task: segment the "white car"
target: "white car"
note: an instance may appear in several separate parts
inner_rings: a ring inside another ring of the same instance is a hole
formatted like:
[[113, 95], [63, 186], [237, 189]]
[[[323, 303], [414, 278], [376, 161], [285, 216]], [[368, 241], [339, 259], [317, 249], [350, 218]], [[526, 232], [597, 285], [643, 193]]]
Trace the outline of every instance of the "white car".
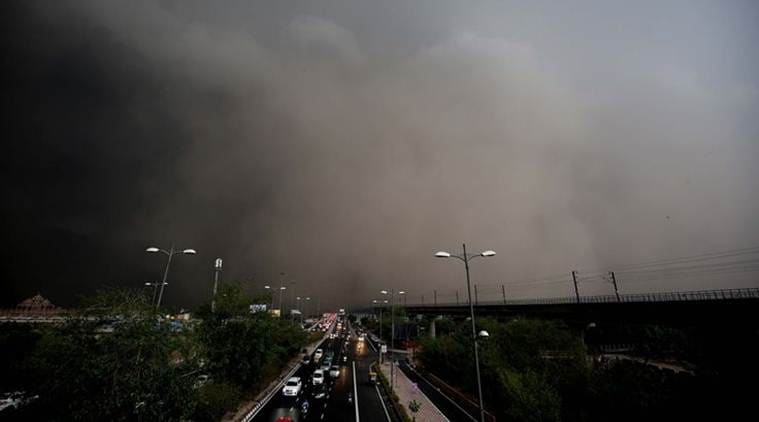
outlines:
[[323, 355], [323, 350], [321, 349], [316, 349], [315, 353], [314, 354], [314, 361], [319, 361]]
[[302, 385], [300, 377], [291, 377], [286, 383], [282, 390], [283, 395], [288, 396], [296, 396], [301, 392]]
[[329, 373], [332, 378], [336, 378], [339, 377], [340, 373], [340, 369], [338, 366], [334, 365], [330, 368]]
[[312, 381], [313, 385], [317, 385], [325, 383], [324, 382], [324, 371], [320, 369], [316, 369], [318, 370], [315, 370], [312, 377]]

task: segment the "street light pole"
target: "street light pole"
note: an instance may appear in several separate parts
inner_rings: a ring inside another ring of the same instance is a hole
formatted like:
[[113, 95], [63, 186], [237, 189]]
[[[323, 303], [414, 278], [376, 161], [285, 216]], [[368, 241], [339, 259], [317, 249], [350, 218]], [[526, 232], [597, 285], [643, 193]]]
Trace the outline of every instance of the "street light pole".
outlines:
[[281, 286], [280, 289], [280, 302], [279, 304], [280, 318], [282, 318], [282, 313], [283, 295], [283, 291], [287, 289], [286, 288], [285, 286]]
[[290, 313], [291, 321], [294, 321], [294, 316], [293, 312], [292, 312], [296, 305], [296, 295], [295, 281], [291, 281], [290, 283], [292, 287], [292, 296], [293, 294], [292, 304], [290, 309]]
[[[395, 332], [394, 317], [394, 310], [396, 305], [394, 297], [395, 293], [396, 293], [394, 287], [390, 292], [391, 300], [390, 298], [391, 310], [391, 354], [394, 349], [394, 336]], [[395, 366], [395, 359], [394, 354], [391, 358], [391, 392], [394, 388], [394, 384], [395, 376], [394, 378]], [[381, 293], [387, 295], [389, 291], [385, 290], [382, 290]], [[400, 295], [404, 295], [406, 291], [399, 291], [398, 294]]]
[[153, 306], [154, 303], [156, 299], [157, 290], [158, 286], [162, 283], [152, 282], [145, 282], [145, 286], [152, 286], [154, 291], [152, 296], [150, 305]]
[[484, 422], [484, 406], [482, 394], [481, 377], [479, 364], [477, 335], [476, 330], [473, 304], [471, 298], [471, 286], [469, 270], [469, 259], [467, 255], [465, 242], [463, 245], [463, 251], [467, 282], [469, 301], [472, 335], [474, 346], [474, 350], [476, 373], [478, 387], [478, 391], [480, 411], [480, 418], [481, 422]]
[[212, 313], [215, 313], [216, 298], [220, 273], [222, 269], [222, 259], [218, 257], [215, 261], [215, 270], [214, 283], [212, 303]]
[[[156, 305], [156, 309], [159, 309], [165, 285], [167, 284], [167, 279], [168, 273], [173, 256], [174, 255], [181, 252], [179, 250], [175, 250], [173, 243], [169, 251], [155, 247], [147, 247], [146, 252], [152, 253], [156, 253], [160, 252], [168, 256], [168, 257], [164, 272], [160, 291]], [[182, 254], [193, 255], [197, 252], [193, 249], [185, 249], [181, 251]]]
[[470, 314], [475, 363], [480, 413], [480, 422], [485, 422], [485, 414], [482, 392], [481, 377], [479, 364], [478, 347], [477, 335], [475, 322], [474, 309], [471, 292], [471, 285], [469, 269], [469, 263], [471, 259], [478, 257], [491, 257], [495, 255], [495, 251], [488, 250], [474, 256], [468, 256], [466, 249], [466, 244], [462, 243], [463, 255], [461, 256], [453, 255], [447, 252], [440, 251], [434, 255], [439, 258], [449, 258], [454, 257], [464, 262], [465, 266]]

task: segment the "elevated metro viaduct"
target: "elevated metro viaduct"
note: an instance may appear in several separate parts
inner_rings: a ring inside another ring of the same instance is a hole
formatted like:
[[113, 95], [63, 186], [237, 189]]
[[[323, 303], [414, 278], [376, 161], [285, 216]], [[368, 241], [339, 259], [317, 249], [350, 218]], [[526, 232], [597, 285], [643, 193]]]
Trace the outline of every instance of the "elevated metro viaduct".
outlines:
[[[654, 324], [676, 328], [697, 327], [721, 327], [727, 330], [738, 329], [759, 328], [759, 288], [731, 289], [622, 295], [550, 298], [544, 299], [509, 301], [493, 301], [474, 303], [475, 317], [493, 317], [503, 321], [518, 318], [528, 318], [562, 320], [572, 328], [582, 330], [591, 322], [601, 326], [615, 326], [625, 324]], [[405, 308], [407, 315], [448, 316], [456, 319], [469, 317], [469, 305], [465, 300], [458, 303], [417, 304], [397, 305]], [[362, 313], [373, 312], [371, 308], [356, 310]], [[434, 318], [430, 327], [430, 333], [435, 333]]]

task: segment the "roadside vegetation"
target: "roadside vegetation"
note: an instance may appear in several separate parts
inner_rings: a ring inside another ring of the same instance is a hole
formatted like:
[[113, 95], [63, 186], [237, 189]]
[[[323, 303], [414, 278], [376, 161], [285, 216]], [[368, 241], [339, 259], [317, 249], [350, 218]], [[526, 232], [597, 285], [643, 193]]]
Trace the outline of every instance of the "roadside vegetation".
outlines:
[[245, 295], [238, 284], [225, 284], [218, 293], [216, 312], [211, 313], [208, 305], [200, 308], [192, 321], [180, 323], [162, 318], [149, 303], [149, 297], [134, 291], [118, 289], [106, 290], [86, 299], [73, 318], [61, 325], [0, 324], [0, 387], [5, 391], [23, 391], [28, 395], [38, 395], [37, 399], [16, 411], [3, 411], [3, 419], [30, 420], [111, 420], [177, 421], [181, 420], [214, 421], [235, 408], [243, 397], [261, 387], [262, 383], [276, 375], [305, 344], [308, 336], [297, 324], [269, 317], [266, 313], [249, 314], [248, 306], [255, 299]]
[[[742, 338], [741, 344], [721, 343], [741, 351], [733, 356], [741, 356], [742, 364], [730, 358], [730, 352], [698, 349], [689, 334], [678, 330], [649, 327], [631, 329], [645, 346], [634, 348], [633, 352], [646, 356], [640, 361], [593, 359], [578, 333], [561, 322], [540, 320], [518, 319], [506, 323], [484, 318], [477, 321], [478, 330], [487, 330], [490, 336], [480, 342], [480, 356], [485, 407], [499, 420], [520, 421], [586, 421], [699, 420], [708, 416], [715, 417], [734, 414], [751, 402], [740, 398], [748, 393], [739, 387], [757, 373], [755, 359], [750, 358], [751, 349], [756, 352], [756, 332], [736, 333], [733, 338]], [[470, 325], [466, 321], [457, 323], [445, 319], [436, 321], [437, 338], [423, 338], [421, 350], [417, 355], [418, 363], [428, 371], [475, 398], [477, 393]], [[671, 357], [673, 353], [691, 357], [699, 356], [700, 369], [693, 372], [676, 372], [650, 365], [648, 359]], [[741, 365], [745, 373], [734, 370]], [[707, 345], [717, 340], [709, 338]]]

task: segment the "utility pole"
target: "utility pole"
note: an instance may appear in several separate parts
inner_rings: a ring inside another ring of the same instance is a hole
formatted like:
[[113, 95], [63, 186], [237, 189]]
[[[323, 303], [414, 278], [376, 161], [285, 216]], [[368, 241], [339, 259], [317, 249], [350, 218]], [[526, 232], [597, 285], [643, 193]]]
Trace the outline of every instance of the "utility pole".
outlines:
[[436, 289], [433, 290], [434, 300], [434, 305], [437, 306], [437, 293]]
[[620, 296], [618, 291], [618, 287], [614, 272], [612, 271], [609, 272], [611, 279], [613, 283], [615, 293], [617, 301], [618, 302], [620, 302], [621, 301]]
[[461, 304], [459, 302], [459, 294], [457, 289], [455, 292], [456, 299], [456, 303], [457, 305]]
[[213, 292], [212, 305], [212, 313], [215, 313], [215, 306], [216, 302], [215, 300], [217, 293], [220, 273], [221, 273], [223, 263], [221, 258], [216, 258], [214, 268], [215, 268], [214, 283]]
[[478, 305], [478, 288], [476, 284], [474, 285], [475, 295], [475, 305]]
[[580, 303], [580, 299], [577, 280], [576, 271], [573, 270], [571, 273], [573, 279], [574, 287], [576, 295], [576, 302], [579, 303]]
[[506, 285], [502, 284], [502, 293], [503, 301], [504, 305], [506, 305], [506, 301], [505, 286]]

